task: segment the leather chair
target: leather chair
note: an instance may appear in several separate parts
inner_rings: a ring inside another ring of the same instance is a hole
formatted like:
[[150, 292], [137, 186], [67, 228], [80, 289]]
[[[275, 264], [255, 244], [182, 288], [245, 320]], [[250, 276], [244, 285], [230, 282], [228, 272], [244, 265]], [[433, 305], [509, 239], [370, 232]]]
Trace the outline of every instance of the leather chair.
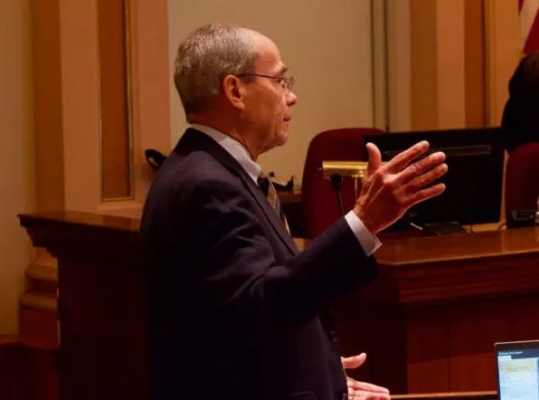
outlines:
[[[519, 225], [519, 222], [514, 219], [511, 214], [512, 211], [523, 210], [535, 211], [537, 208], [537, 202], [539, 195], [539, 143], [527, 143], [517, 147], [511, 152], [506, 166], [505, 187], [505, 205], [508, 227], [514, 227]], [[531, 214], [529, 224], [533, 224], [533, 217]]]
[[[366, 161], [364, 157], [365, 148], [364, 139], [365, 135], [383, 133], [379, 128], [345, 128], [325, 131], [318, 134], [311, 141], [308, 148], [304, 169], [302, 183], [302, 195], [304, 230], [304, 237], [311, 239], [321, 233], [339, 218], [341, 214], [336, 192], [331, 185], [330, 181], [323, 178], [322, 162], [331, 160], [336, 161]], [[345, 212], [353, 208], [355, 201], [353, 180], [345, 177], [341, 190]]]

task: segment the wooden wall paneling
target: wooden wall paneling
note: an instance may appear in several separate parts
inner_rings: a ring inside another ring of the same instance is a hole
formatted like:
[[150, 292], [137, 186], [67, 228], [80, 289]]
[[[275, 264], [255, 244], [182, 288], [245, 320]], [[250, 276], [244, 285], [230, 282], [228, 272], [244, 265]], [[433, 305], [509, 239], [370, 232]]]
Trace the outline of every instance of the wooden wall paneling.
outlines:
[[124, 199], [132, 196], [132, 178], [131, 136], [128, 57], [129, 53], [128, 30], [128, 9], [126, 0], [98, 0], [97, 5], [97, 25], [99, 60], [99, 72], [100, 132], [101, 146], [100, 150], [101, 166], [101, 196], [103, 200]]
[[449, 356], [449, 322], [447, 316], [447, 310], [443, 307], [422, 307], [408, 310], [407, 315], [407, 341], [406, 339], [408, 371], [408, 384], [406, 393], [422, 393], [446, 391], [450, 391]]
[[486, 58], [485, 37], [486, 33], [485, 18], [485, 6], [483, 0], [467, 0], [464, 2], [465, 12], [465, 41], [464, 45], [465, 53], [465, 99], [466, 127], [482, 127], [487, 125], [486, 98]]
[[486, 302], [480, 302], [470, 305], [454, 305], [451, 310], [451, 341], [450, 345], [451, 359], [451, 391], [465, 391], [480, 387], [486, 390], [496, 390], [494, 344], [497, 342], [539, 339], [539, 321], [536, 317], [539, 306], [539, 296], [515, 297], [496, 299]]

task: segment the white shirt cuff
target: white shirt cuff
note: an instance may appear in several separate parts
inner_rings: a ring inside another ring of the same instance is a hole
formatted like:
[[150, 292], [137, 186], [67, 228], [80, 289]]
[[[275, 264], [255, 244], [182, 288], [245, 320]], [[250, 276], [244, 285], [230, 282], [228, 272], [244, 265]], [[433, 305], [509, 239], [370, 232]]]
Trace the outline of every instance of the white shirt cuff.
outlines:
[[369, 231], [358, 216], [352, 211], [350, 211], [344, 216], [347, 222], [367, 256], [371, 256], [382, 244], [378, 238]]

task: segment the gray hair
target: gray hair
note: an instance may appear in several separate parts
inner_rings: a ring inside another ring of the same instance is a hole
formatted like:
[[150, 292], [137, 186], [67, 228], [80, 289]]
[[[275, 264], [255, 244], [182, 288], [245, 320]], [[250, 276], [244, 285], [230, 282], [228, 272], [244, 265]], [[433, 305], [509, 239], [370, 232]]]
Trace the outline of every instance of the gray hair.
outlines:
[[222, 80], [229, 75], [238, 75], [254, 72], [256, 58], [257, 54], [254, 48], [252, 37], [248, 30], [238, 25], [222, 24], [208, 24], [191, 33], [179, 46], [175, 62], [174, 81], [186, 114], [203, 111], [211, 106], [221, 92]]

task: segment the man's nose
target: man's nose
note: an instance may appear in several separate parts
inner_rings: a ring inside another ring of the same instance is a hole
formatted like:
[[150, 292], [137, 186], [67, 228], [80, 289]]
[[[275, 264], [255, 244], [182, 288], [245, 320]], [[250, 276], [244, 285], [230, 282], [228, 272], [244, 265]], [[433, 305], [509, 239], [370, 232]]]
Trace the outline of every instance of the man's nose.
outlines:
[[296, 103], [298, 99], [296, 94], [292, 91], [288, 91], [286, 94], [286, 103], [288, 106], [292, 106]]

